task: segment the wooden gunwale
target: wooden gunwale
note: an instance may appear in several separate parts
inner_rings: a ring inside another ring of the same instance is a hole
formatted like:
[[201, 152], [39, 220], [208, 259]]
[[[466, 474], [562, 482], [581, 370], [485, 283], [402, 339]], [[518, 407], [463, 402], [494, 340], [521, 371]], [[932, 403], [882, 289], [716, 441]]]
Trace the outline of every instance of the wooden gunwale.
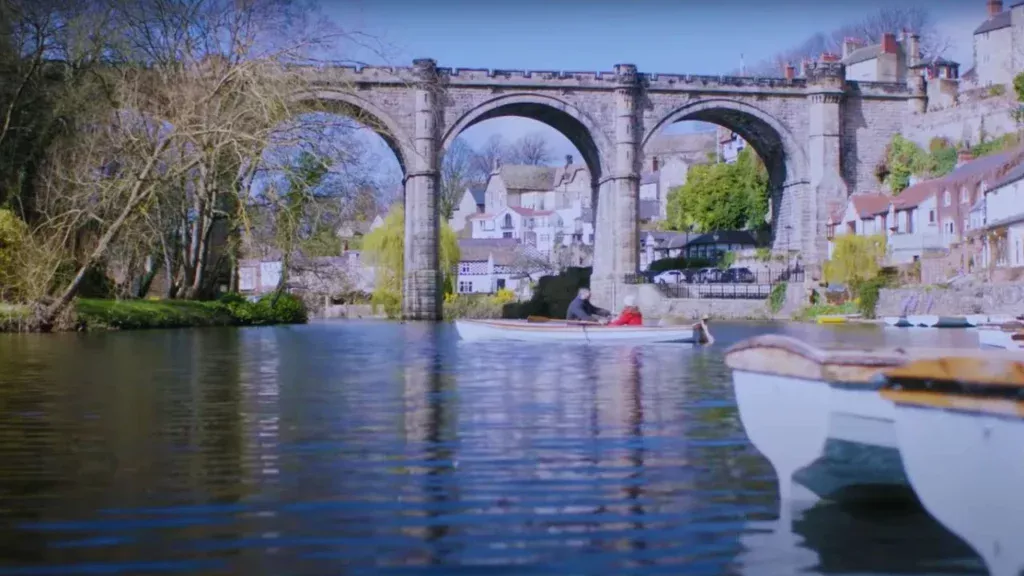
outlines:
[[1024, 402], [1004, 399], [982, 398], [974, 396], [953, 395], [936, 392], [887, 389], [880, 391], [881, 396], [899, 406], [943, 410], [957, 412], [978, 413], [991, 416], [1019, 419], [1024, 419]]
[[603, 329], [622, 331], [659, 332], [673, 332], [696, 329], [700, 327], [700, 323], [689, 325], [665, 326], [608, 326], [595, 323], [589, 323], [583, 322], [577, 323], [562, 321], [567, 324], [557, 324], [537, 323], [525, 324], [503, 321], [473, 320], [464, 320], [464, 322], [470, 322], [498, 328], [532, 332], [551, 331], [579, 331], [586, 328]]
[[[816, 347], [791, 337], [778, 335], [764, 335], [740, 342], [726, 351], [725, 362], [730, 369], [762, 374], [818, 381], [825, 383], [857, 384], [875, 388], [879, 387], [884, 372], [905, 382], [915, 380], [968, 382], [974, 384], [991, 384], [998, 380], [1005, 386], [1024, 386], [1024, 375], [1018, 384], [1015, 376], [994, 380], [995, 376], [984, 376], [984, 382], [978, 382], [974, 371], [993, 362], [1020, 364], [1021, 358], [1019, 352], [933, 348], [827, 349]], [[947, 368], [939, 369], [929, 364], [916, 363], [923, 360], [944, 360], [957, 360], [943, 365]], [[902, 373], [893, 370], [915, 362]], [[991, 369], [981, 373], [988, 375]]]

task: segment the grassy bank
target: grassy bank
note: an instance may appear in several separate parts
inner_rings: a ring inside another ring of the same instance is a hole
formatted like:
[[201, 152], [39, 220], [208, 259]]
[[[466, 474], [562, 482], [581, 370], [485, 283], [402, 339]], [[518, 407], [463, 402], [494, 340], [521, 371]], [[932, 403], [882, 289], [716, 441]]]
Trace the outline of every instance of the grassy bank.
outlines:
[[[301, 300], [291, 295], [283, 295], [271, 306], [271, 298], [266, 297], [257, 302], [249, 302], [237, 295], [229, 295], [217, 301], [145, 300], [114, 300], [82, 299], [76, 300], [74, 318], [66, 329], [83, 330], [132, 330], [143, 329], [288, 324], [305, 323], [309, 317]], [[29, 307], [0, 304], [0, 331], [25, 331], [30, 313]]]

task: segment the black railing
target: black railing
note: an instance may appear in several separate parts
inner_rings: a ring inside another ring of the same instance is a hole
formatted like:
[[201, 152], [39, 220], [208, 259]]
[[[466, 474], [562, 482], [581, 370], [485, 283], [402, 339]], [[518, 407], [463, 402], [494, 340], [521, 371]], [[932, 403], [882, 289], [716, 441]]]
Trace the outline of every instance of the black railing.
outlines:
[[804, 271], [800, 269], [781, 271], [768, 271], [752, 272], [744, 269], [714, 270], [703, 269], [678, 271], [658, 274], [654, 273], [630, 274], [624, 280], [629, 284], [655, 284], [666, 297], [675, 298], [757, 299], [766, 299], [775, 285], [784, 282], [804, 282]]

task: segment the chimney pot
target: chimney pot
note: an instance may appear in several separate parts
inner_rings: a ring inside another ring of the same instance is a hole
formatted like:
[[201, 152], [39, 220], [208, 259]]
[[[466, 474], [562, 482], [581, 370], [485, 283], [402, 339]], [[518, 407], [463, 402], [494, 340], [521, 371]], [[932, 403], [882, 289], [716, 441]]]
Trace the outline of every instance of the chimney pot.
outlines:
[[1003, 9], [1003, 4], [1002, 0], [988, 0], [987, 6], [988, 10], [988, 15], [991, 17], [995, 16], [1001, 13]]
[[882, 39], [882, 52], [884, 53], [893, 54], [897, 53], [897, 44], [895, 35], [891, 33], [884, 33]]
[[784, 68], [784, 78], [791, 80], [795, 78], [795, 67], [791, 63], [787, 63]]

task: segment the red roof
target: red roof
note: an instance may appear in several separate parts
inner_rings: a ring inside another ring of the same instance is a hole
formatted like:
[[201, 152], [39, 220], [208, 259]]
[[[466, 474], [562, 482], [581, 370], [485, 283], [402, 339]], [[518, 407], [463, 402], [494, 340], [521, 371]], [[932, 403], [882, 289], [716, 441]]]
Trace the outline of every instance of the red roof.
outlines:
[[528, 208], [516, 207], [509, 207], [509, 209], [523, 216], [527, 217], [544, 216], [548, 215], [553, 214], [553, 211], [545, 210], [537, 210]]
[[868, 193], [860, 193], [851, 195], [850, 200], [853, 204], [855, 210], [861, 218], [867, 218], [888, 212], [892, 198], [886, 194], [874, 192]]
[[897, 210], [915, 207], [927, 199], [942, 191], [949, 189], [954, 191], [964, 187], [974, 189], [983, 181], [992, 181], [1001, 177], [1024, 158], [1024, 147], [1016, 147], [1006, 151], [981, 157], [964, 163], [945, 176], [920, 182], [903, 190], [893, 201]]

